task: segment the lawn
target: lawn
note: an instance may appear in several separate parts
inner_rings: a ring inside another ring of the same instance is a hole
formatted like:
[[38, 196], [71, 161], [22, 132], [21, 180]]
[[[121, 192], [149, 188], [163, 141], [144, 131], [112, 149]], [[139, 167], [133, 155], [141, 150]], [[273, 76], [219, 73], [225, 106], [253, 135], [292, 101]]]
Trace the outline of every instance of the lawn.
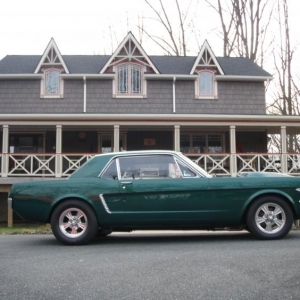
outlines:
[[8, 228], [6, 223], [0, 223], [0, 235], [7, 234], [7, 235], [16, 234], [51, 234], [52, 232], [49, 224], [31, 223], [15, 223], [12, 228]]

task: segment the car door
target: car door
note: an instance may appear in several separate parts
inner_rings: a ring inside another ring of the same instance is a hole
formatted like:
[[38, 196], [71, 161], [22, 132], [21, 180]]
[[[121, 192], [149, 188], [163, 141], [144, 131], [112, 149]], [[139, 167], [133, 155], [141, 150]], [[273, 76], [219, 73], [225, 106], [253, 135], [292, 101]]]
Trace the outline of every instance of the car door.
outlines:
[[99, 208], [97, 211], [99, 215], [98, 217], [102, 225], [112, 226], [124, 224], [124, 207], [123, 202], [122, 195], [120, 191], [120, 184], [118, 178], [118, 174], [116, 162], [116, 159], [115, 159], [109, 163], [109, 164], [104, 170], [98, 180], [97, 186], [99, 201]]
[[151, 155], [123, 157], [118, 159], [121, 177], [120, 180], [120, 187], [124, 204], [125, 218], [128, 225], [137, 226], [177, 226], [205, 224], [209, 221], [210, 199], [209, 186], [206, 178], [201, 178], [193, 172], [188, 175], [186, 170], [181, 170], [177, 162], [172, 155], [156, 155]]

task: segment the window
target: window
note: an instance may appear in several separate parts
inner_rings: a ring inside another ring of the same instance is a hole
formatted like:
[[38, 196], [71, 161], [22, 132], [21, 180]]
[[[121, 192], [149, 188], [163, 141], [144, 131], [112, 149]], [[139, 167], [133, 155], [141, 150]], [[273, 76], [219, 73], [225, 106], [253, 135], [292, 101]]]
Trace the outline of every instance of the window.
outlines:
[[102, 175], [101, 178], [105, 178], [111, 180], [117, 180], [118, 178], [116, 163], [116, 160], [114, 160], [107, 168]]
[[199, 98], [216, 98], [216, 84], [214, 78], [214, 73], [211, 71], [200, 71], [199, 73], [198, 84], [197, 82], [196, 97]]
[[180, 137], [180, 152], [185, 153], [222, 153], [223, 151], [223, 135], [221, 134], [182, 134]]
[[49, 70], [45, 70], [41, 88], [41, 97], [50, 98], [59, 98], [63, 96], [63, 83], [60, 77], [60, 70], [56, 69], [47, 69]]
[[49, 70], [45, 72], [45, 94], [50, 95], [58, 95], [59, 93], [59, 76], [60, 72], [56, 70]]
[[154, 155], [150, 156], [141, 156], [123, 157], [119, 158], [120, 171], [122, 179], [141, 179], [139, 180], [148, 179], [176, 178], [181, 178], [181, 173], [173, 157], [169, 155]]
[[117, 72], [118, 76], [117, 81], [118, 82], [117, 93], [119, 95], [128, 95], [132, 96], [138, 95], [142, 95], [142, 67], [138, 65], [132, 64], [123, 64], [119, 66], [118, 65]]
[[197, 177], [197, 174], [185, 165], [178, 161], [177, 162], [183, 177], [186, 178], [193, 177]]

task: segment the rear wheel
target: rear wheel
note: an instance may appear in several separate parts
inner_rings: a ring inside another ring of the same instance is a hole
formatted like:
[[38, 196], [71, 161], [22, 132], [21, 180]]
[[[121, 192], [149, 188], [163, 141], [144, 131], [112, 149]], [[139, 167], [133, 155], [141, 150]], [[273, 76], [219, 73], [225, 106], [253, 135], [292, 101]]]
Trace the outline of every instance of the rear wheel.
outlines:
[[282, 238], [288, 234], [292, 227], [293, 223], [293, 215], [292, 211], [290, 207], [285, 201], [278, 197], [274, 196], [266, 196], [259, 199], [253, 203], [248, 212], [247, 217], [247, 227], [249, 231], [257, 237], [261, 239], [278, 239]]
[[57, 240], [64, 244], [69, 245], [80, 245], [85, 244], [89, 242], [95, 238], [98, 230], [98, 226], [96, 217], [91, 207], [87, 203], [77, 200], [69, 200], [59, 205], [54, 211], [51, 218], [51, 225], [52, 231], [55, 236]]

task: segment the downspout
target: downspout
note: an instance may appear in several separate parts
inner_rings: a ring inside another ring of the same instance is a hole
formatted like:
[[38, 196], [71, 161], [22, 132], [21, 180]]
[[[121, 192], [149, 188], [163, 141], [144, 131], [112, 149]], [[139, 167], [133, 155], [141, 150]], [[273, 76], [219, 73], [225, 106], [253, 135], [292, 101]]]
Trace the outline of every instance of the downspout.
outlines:
[[83, 112], [86, 113], [86, 76], [83, 76], [84, 87], [83, 96]]
[[175, 86], [176, 78], [174, 75], [173, 80], [173, 113], [176, 113], [176, 91]]

